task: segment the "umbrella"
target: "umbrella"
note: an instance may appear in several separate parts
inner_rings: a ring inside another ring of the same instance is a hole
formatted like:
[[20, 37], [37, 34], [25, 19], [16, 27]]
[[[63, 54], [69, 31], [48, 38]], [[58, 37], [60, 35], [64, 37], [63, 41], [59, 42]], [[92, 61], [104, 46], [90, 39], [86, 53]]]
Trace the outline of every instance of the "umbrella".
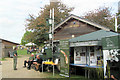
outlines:
[[24, 45], [26, 46], [35, 46], [36, 44], [31, 42], [26, 44]]

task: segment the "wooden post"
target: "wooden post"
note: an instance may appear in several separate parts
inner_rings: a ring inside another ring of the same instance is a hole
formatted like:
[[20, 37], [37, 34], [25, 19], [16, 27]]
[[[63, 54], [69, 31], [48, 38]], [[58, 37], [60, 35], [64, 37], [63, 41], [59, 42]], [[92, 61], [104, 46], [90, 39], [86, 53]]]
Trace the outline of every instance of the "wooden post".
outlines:
[[43, 72], [43, 60], [42, 62], [42, 74]]

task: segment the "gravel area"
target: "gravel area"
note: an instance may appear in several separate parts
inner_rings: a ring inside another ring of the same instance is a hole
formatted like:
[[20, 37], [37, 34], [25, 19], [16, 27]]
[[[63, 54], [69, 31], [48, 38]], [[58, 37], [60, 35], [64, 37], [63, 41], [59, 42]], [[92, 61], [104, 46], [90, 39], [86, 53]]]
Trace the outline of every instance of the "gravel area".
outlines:
[[[2, 61], [2, 65], [0, 65], [0, 73], [1, 71], [2, 70], [2, 78], [43, 78], [50, 77], [51, 74], [52, 76], [52, 71], [51, 73], [47, 73], [43, 72], [44, 73], [37, 71], [33, 70], [35, 69], [27, 70], [27, 68], [23, 68], [23, 64], [24, 60], [28, 58], [27, 56], [23, 56], [17, 59], [19, 60], [16, 62], [18, 62], [17, 67], [18, 70], [13, 70], [13, 58], [6, 58], [7, 60], [6, 61]], [[1, 68], [2, 66], [2, 69]]]

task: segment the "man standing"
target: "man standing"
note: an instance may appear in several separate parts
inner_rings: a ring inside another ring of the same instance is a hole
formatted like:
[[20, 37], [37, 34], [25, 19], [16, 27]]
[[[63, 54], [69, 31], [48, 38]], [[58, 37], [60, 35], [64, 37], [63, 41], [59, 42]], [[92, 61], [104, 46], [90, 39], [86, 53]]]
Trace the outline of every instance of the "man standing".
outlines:
[[17, 67], [17, 47], [14, 48], [13, 57], [13, 62], [14, 60], [13, 64], [14, 70], [17, 70], [16, 65]]

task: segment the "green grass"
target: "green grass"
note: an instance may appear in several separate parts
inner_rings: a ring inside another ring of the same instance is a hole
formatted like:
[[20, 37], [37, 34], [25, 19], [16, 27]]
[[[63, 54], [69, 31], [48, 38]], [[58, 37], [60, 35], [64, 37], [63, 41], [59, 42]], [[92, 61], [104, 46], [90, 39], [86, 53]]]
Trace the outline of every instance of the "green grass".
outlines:
[[46, 76], [46, 78], [65, 78], [61, 76], [60, 77], [59, 73], [55, 73], [53, 77], [53, 72], [43, 72], [49, 76]]
[[20, 50], [21, 49], [17, 50], [18, 55], [28, 55], [30, 54], [27, 54], [27, 50], [26, 49]]
[[[88, 79], [83, 76], [77, 75], [71, 75], [69, 79], [69, 77], [60, 76], [59, 74], [61, 74], [59, 72], [55, 72], [54, 77], [52, 72], [43, 72], [45, 73], [49, 75], [50, 76], [46, 76], [46, 78], [49, 78], [49, 80], [57, 80], [55, 79], [60, 80], [90, 80], [92, 79]], [[51, 78], [52, 79], [50, 79], [50, 78]]]
[[[17, 50], [18, 55], [30, 55], [30, 53], [27, 54], [27, 50], [25, 49], [22, 50], [20, 49]], [[31, 53], [35, 53], [37, 52], [33, 52]]]
[[0, 59], [0, 61], [7, 61], [5, 60], [7, 59], [4, 58]]

